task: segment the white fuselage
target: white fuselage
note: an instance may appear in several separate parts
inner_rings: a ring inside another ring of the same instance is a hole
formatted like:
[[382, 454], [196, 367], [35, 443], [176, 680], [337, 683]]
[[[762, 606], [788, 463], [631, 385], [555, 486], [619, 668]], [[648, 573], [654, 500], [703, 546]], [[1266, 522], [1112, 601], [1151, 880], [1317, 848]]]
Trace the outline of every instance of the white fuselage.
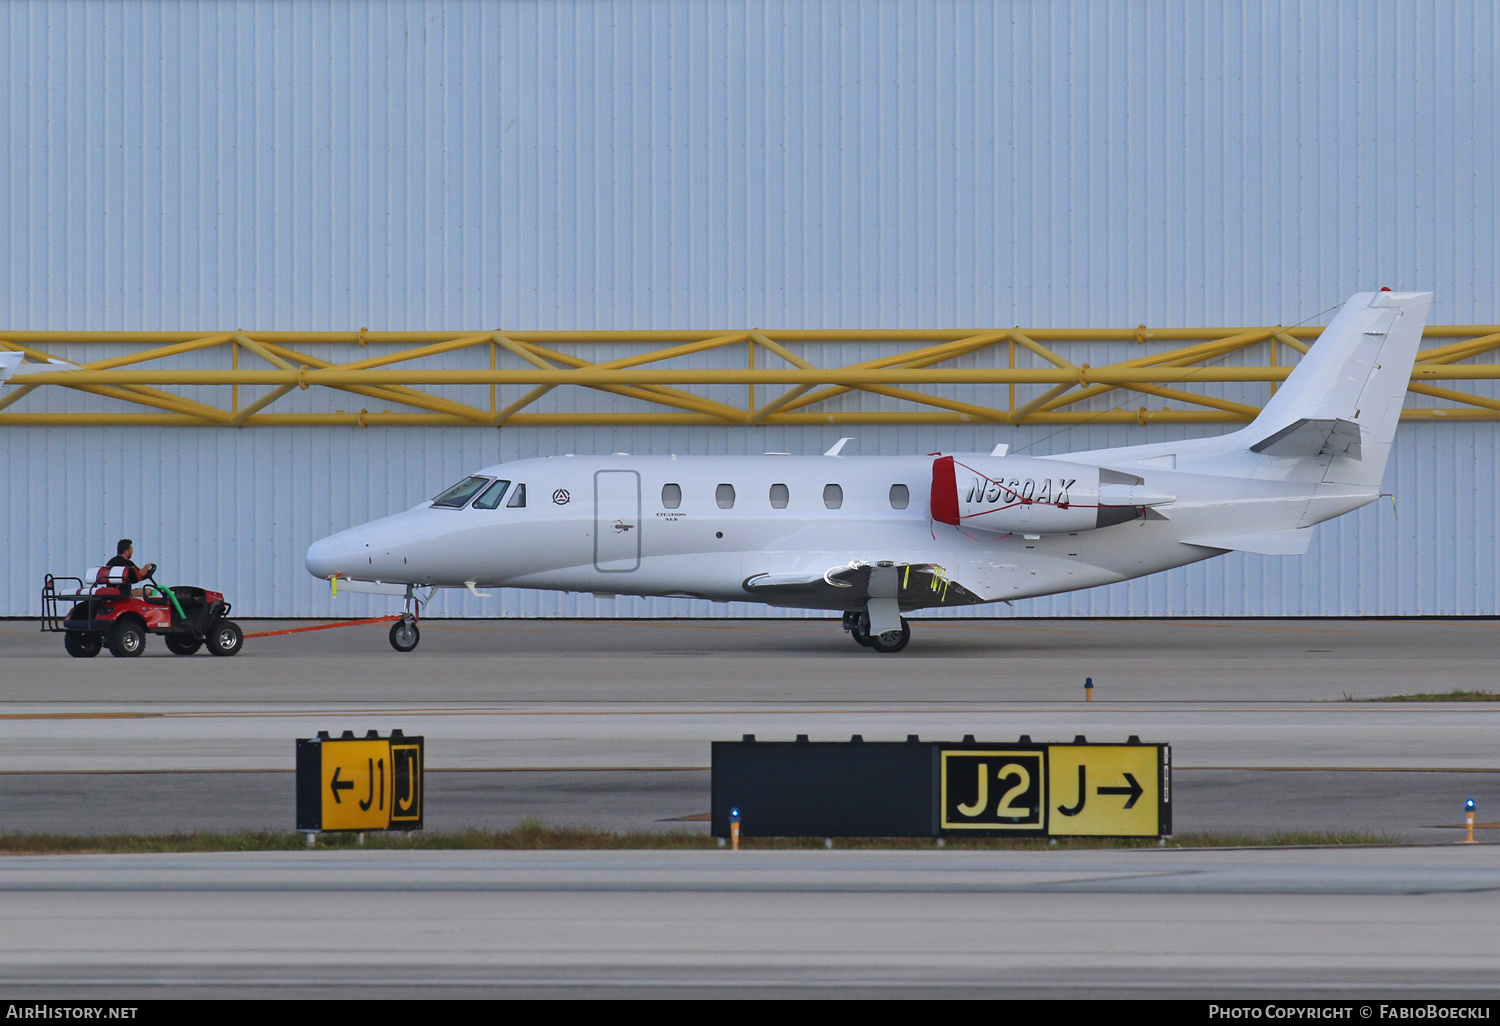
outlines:
[[[307, 568], [317, 576], [436, 587], [510, 587], [756, 601], [743, 582], [759, 574], [817, 576], [853, 562], [933, 563], [983, 601], [1024, 598], [1117, 582], [1208, 558], [1225, 548], [1186, 543], [1185, 538], [1295, 530], [1362, 505], [1376, 496], [1374, 490], [1342, 488], [1314, 503], [1312, 483], [1131, 466], [1131, 449], [1102, 465], [1123, 467], [1144, 478], [1146, 490], [1172, 499], [1151, 514], [1097, 529], [1051, 534], [1004, 533], [938, 522], [930, 515], [934, 457], [552, 457], [491, 466], [473, 476], [525, 484], [525, 507], [437, 508], [430, 502], [324, 539], [308, 551]], [[959, 459], [991, 466], [1042, 461], [959, 455]], [[776, 603], [838, 609], [836, 600]], [[1170, 447], [1189, 457], [1207, 440]]]

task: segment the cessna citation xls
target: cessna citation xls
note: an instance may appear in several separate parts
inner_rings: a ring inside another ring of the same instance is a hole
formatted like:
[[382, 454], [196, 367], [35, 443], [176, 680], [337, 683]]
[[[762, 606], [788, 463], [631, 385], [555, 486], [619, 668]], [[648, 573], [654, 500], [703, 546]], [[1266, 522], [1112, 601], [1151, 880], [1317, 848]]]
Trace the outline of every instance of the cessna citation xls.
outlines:
[[1250, 426], [1224, 436], [1036, 457], [960, 453], [904, 457], [841, 457], [835, 449], [813, 457], [548, 457], [486, 467], [408, 511], [344, 531], [312, 544], [305, 561], [311, 574], [354, 590], [406, 595], [406, 611], [390, 632], [394, 648], [408, 652], [419, 643], [417, 589], [507, 587], [750, 601], [840, 612], [855, 641], [878, 652], [899, 652], [911, 637], [904, 611], [1033, 597], [1118, 582], [1235, 551], [1302, 555], [1315, 525], [1376, 500], [1426, 318], [1431, 294], [1382, 291], [1352, 297]]

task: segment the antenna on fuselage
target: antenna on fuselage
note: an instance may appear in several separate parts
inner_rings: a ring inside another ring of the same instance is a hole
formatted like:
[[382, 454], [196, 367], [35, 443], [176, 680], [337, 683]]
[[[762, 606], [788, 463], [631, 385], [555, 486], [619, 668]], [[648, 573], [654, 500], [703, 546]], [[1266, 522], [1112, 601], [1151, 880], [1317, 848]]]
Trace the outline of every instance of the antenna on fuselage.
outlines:
[[831, 457], [835, 457], [839, 456], [844, 446], [854, 439], [851, 437], [843, 437], [824, 453], [825, 456]]

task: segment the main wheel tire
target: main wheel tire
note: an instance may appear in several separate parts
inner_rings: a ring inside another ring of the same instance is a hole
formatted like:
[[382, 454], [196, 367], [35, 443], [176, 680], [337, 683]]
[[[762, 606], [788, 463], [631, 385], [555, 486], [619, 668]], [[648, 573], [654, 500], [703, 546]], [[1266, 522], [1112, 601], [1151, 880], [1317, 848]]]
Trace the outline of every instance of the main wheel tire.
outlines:
[[166, 647], [173, 653], [179, 655], [193, 655], [202, 647], [202, 642], [190, 635], [168, 635], [165, 639]]
[[67, 632], [64, 640], [65, 648], [69, 655], [78, 658], [91, 658], [97, 656], [102, 648], [103, 640], [101, 636], [95, 633]]
[[393, 624], [389, 634], [390, 643], [395, 650], [403, 653], [412, 651], [416, 648], [420, 640], [420, 630], [414, 622], [400, 620]]
[[871, 647], [871, 642], [868, 627], [869, 621], [868, 616], [865, 612], [845, 613], [845, 625], [853, 640], [862, 647]]
[[116, 657], [138, 657], [143, 653], [146, 642], [146, 634], [142, 625], [133, 618], [117, 621], [110, 633], [108, 644], [112, 655]]
[[843, 615], [842, 625], [856, 643], [867, 648], [870, 644], [867, 626], [868, 622], [868, 615], [862, 611], [846, 611]]
[[206, 646], [211, 655], [218, 656], [233, 656], [239, 652], [243, 644], [243, 632], [236, 622], [228, 620], [222, 620], [212, 626], [206, 634]]
[[870, 635], [870, 645], [875, 651], [883, 653], [892, 653], [899, 652], [907, 646], [911, 636], [911, 629], [905, 618], [901, 618], [901, 629]]

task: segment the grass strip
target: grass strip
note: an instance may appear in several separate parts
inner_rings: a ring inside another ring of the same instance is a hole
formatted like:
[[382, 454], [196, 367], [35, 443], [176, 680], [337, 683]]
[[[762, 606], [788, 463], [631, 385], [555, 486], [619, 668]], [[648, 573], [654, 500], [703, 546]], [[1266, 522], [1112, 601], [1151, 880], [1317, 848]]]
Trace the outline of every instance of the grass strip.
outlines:
[[1364, 700], [1380, 702], [1493, 702], [1500, 701], [1500, 694], [1486, 690], [1473, 690], [1455, 689], [1445, 693], [1417, 693], [1413, 694], [1376, 697]]
[[[361, 841], [354, 833], [319, 834], [312, 850], [705, 850], [718, 848], [716, 837], [683, 831], [618, 833], [586, 828], [550, 826], [541, 820], [528, 819], [509, 830], [468, 829], [455, 831], [367, 832]], [[309, 851], [304, 834], [290, 832], [252, 831], [232, 833], [200, 832], [134, 836], [128, 835], [96, 836], [0, 833], [0, 855], [113, 854]], [[1199, 848], [1376, 845], [1403, 843], [1398, 836], [1357, 831], [1329, 832], [1302, 831], [1264, 835], [1209, 833], [1180, 834], [1166, 840], [1166, 847]], [[1006, 851], [1156, 848], [1159, 842], [1150, 838], [1058, 838], [1054, 846], [1046, 839], [948, 838], [944, 848], [951, 851]], [[836, 838], [833, 846], [846, 850], [931, 850], [938, 846], [932, 838]], [[824, 837], [749, 838], [741, 838], [741, 850], [808, 850], [825, 848]]]

